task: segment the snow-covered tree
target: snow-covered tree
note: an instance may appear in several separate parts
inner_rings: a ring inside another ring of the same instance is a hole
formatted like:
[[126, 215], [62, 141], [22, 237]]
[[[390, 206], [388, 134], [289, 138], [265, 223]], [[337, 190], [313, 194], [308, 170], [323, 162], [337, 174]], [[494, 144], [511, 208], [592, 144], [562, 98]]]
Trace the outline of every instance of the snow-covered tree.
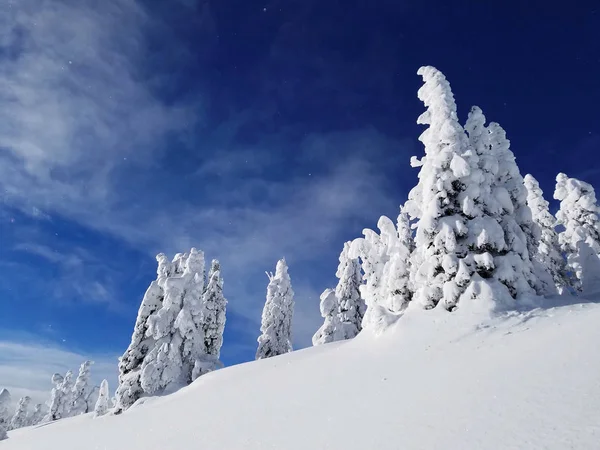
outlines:
[[597, 203], [594, 188], [589, 184], [580, 180], [568, 177], [563, 173], [559, 173], [556, 179], [556, 188], [553, 197], [561, 202], [557, 217], [558, 224], [563, 226], [564, 230], [559, 233], [559, 242], [562, 252], [567, 255], [567, 263], [568, 269], [571, 273], [571, 284], [579, 291], [589, 291], [591, 287], [591, 282], [599, 276], [595, 272], [597, 264], [593, 256], [600, 254], [600, 222], [599, 217], [600, 209]]
[[14, 414], [11, 419], [9, 429], [13, 430], [24, 427], [29, 425], [28, 420], [29, 411], [29, 407], [31, 400], [30, 396], [25, 396], [20, 399], [18, 403]]
[[377, 324], [387, 321], [387, 311], [384, 304], [383, 273], [385, 265], [388, 260], [388, 254], [385, 239], [378, 233], [370, 229], [363, 229], [363, 238], [358, 238], [351, 242], [349, 256], [352, 258], [360, 258], [363, 274], [364, 284], [360, 284], [360, 293], [366, 304], [366, 310], [362, 322], [362, 328], [372, 328], [378, 326]]
[[70, 415], [73, 416], [90, 412], [94, 405], [90, 403], [92, 394], [94, 393], [94, 388], [90, 383], [90, 371], [93, 361], [86, 361], [80, 365], [79, 372], [74, 385], [70, 410]]
[[498, 246], [502, 232], [492, 225], [496, 222], [485, 214], [481, 205], [486, 201], [481, 188], [484, 178], [479, 167], [479, 160], [457, 118], [455, 101], [449, 84], [443, 74], [433, 67], [422, 67], [418, 72], [423, 78], [424, 84], [417, 94], [427, 108], [416, 122], [430, 126], [419, 137], [425, 148], [425, 156], [420, 160], [412, 159], [412, 166], [421, 167], [418, 185], [411, 190], [405, 208], [411, 217], [418, 220], [415, 240], [416, 250], [411, 257], [411, 278], [414, 288], [413, 300], [428, 310], [441, 302], [444, 308], [452, 310], [473, 280], [479, 281], [494, 266], [485, 248]]
[[223, 280], [221, 276], [220, 264], [217, 260], [213, 260], [211, 264], [211, 268], [209, 272], [208, 283], [202, 297], [202, 304], [201, 325], [203, 333], [203, 340], [202, 357], [196, 361], [192, 377], [194, 379], [203, 374], [222, 367], [222, 364], [219, 359], [223, 340], [223, 335], [226, 317], [226, 308], [227, 302], [223, 294]]
[[63, 393], [62, 384], [64, 381], [64, 377], [56, 372], [52, 377], [51, 381], [55, 385], [51, 392], [51, 396], [48, 405], [48, 411], [46, 416], [43, 421], [47, 422], [57, 420], [61, 418], [62, 414], [64, 397]]
[[11, 396], [8, 390], [3, 388], [0, 392], [0, 440], [6, 439], [6, 433], [8, 429], [10, 423], [11, 413], [10, 409], [11, 403]]
[[278, 260], [275, 274], [267, 273], [269, 280], [266, 301], [262, 314], [261, 329], [261, 334], [258, 339], [258, 347], [256, 355], [256, 359], [263, 359], [287, 353], [292, 351], [291, 330], [294, 302], [294, 293], [292, 289], [290, 277], [288, 273], [288, 268], [285, 259]]
[[[339, 257], [339, 264], [337, 269], [336, 276], [339, 280], [335, 290], [335, 295], [337, 298], [337, 314], [344, 330], [344, 337], [341, 339], [350, 339], [356, 336], [362, 329], [362, 322], [366, 309], [366, 305], [360, 294], [360, 287], [362, 283], [362, 276], [360, 270], [360, 265], [358, 259], [350, 257], [350, 250], [351, 242], [346, 242], [342, 251]], [[323, 315], [323, 299], [321, 299], [321, 311]]]
[[101, 416], [106, 414], [109, 408], [109, 389], [108, 382], [105, 378], [100, 385], [99, 395], [94, 408], [94, 416], [96, 417]]
[[130, 345], [119, 361], [119, 384], [115, 395], [117, 400], [117, 413], [127, 408], [133, 404], [143, 393], [140, 380], [142, 366], [144, 359], [155, 345], [155, 340], [148, 332], [148, 319], [161, 308], [164, 297], [164, 290], [162, 286], [167, 278], [173, 271], [172, 265], [164, 254], [159, 254], [156, 258], [158, 263], [157, 274], [157, 279], [151, 283], [144, 296], [139, 309]]
[[539, 294], [544, 294], [544, 288], [536, 276], [531, 256], [536, 253], [541, 234], [539, 229], [532, 219], [531, 211], [527, 204], [527, 192], [514, 155], [510, 148], [510, 143], [503, 128], [493, 121], [488, 127], [491, 154], [498, 162], [498, 170], [495, 183], [492, 187], [494, 195], [502, 207], [500, 223], [504, 231], [507, 246], [506, 253], [496, 258], [495, 262], [498, 267], [495, 277], [507, 286], [512, 296], [516, 297], [532, 294], [534, 289]]
[[320, 345], [336, 341], [347, 339], [345, 330], [339, 316], [340, 310], [338, 301], [334, 289], [327, 289], [320, 295], [320, 308], [321, 314], [324, 319], [324, 323], [314, 335], [312, 339], [312, 342], [314, 346]]
[[[525, 186], [527, 190], [527, 203], [531, 211], [533, 222], [540, 228], [540, 236], [535, 253], [531, 256], [538, 265], [533, 267], [536, 269], [536, 275], [543, 288], [544, 295], [551, 295], [557, 293], [562, 293], [567, 283], [565, 276], [565, 261], [563, 257], [560, 253], [560, 249], [558, 241], [558, 235], [555, 229], [556, 224], [556, 220], [549, 210], [549, 203], [544, 199], [542, 191], [537, 180], [532, 175], [528, 174], [524, 177]], [[550, 276], [550, 280], [546, 279]]]
[[369, 229], [363, 230], [364, 238], [355, 239], [350, 246], [350, 255], [361, 259], [365, 283], [360, 286], [360, 292], [365, 301], [367, 308], [362, 324], [362, 328], [369, 328], [376, 332], [384, 328], [397, 318], [399, 313], [405, 309], [412, 297], [409, 278], [408, 261], [410, 254], [410, 249], [413, 245], [407, 216], [402, 211], [398, 219], [398, 229], [388, 217], [384, 216], [380, 217], [378, 224], [379, 233]]
[[44, 417], [46, 413], [44, 408], [44, 404], [39, 403], [35, 405], [34, 409], [30, 415], [28, 419], [28, 421], [30, 425], [36, 425], [43, 421]]
[[139, 311], [131, 343], [119, 363], [119, 385], [116, 392], [117, 406], [114, 412], [119, 413], [130, 406], [141, 396], [176, 388], [189, 383], [193, 380], [194, 368], [204, 357], [204, 338], [201, 324], [202, 310], [202, 295], [204, 291], [204, 254], [194, 248], [189, 253], [177, 254], [170, 263], [164, 254], [158, 254], [157, 280], [153, 281], [146, 293]]

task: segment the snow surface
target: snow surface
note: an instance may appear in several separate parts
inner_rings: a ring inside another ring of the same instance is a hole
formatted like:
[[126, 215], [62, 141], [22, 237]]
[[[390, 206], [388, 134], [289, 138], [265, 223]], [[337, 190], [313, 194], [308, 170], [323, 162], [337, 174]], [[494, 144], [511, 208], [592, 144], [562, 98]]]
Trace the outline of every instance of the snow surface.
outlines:
[[164, 449], [264, 450], [369, 449], [387, 450], [410, 449], [599, 449], [600, 437], [600, 361], [596, 343], [600, 341], [600, 304], [588, 303], [511, 313], [495, 318], [472, 311], [464, 305], [452, 314], [440, 309], [421, 311], [411, 308], [385, 333], [377, 337], [365, 331], [351, 341], [343, 341], [227, 368], [202, 376], [191, 385], [171, 395], [147, 400], [118, 416], [94, 417], [88, 414], [32, 428], [15, 430], [0, 444], [1, 450]]

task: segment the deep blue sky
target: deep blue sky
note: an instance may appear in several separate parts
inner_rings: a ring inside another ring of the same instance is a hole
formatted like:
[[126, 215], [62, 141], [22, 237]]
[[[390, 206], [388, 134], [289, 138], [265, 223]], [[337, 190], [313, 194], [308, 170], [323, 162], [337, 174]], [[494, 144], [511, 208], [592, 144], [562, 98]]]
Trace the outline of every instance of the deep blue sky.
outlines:
[[[267, 279], [264, 270], [273, 270], [277, 259], [286, 256], [297, 295], [295, 345], [306, 346], [319, 324], [318, 293], [333, 284], [338, 255], [344, 241], [359, 236], [363, 227], [374, 227], [380, 214], [395, 216], [417, 176], [408, 163], [410, 155], [422, 153], [416, 119], [423, 109], [415, 94], [421, 83], [415, 73], [420, 65], [433, 65], [443, 71], [451, 83], [463, 122], [471, 105], [480, 105], [489, 120], [499, 122], [507, 131], [522, 172], [535, 175], [550, 200], [555, 175], [560, 171], [600, 186], [599, 138], [600, 108], [600, 7], [590, 0], [560, 4], [537, 2], [289, 0], [149, 1], [120, 0], [113, 2], [24, 0], [0, 7], [0, 21], [7, 32], [0, 42], [0, 192], [4, 199], [0, 209], [0, 338], [4, 343], [26, 342], [33, 347], [60, 346], [63, 350], [109, 362], [127, 346], [140, 300], [155, 271], [154, 253], [184, 251], [194, 244], [222, 262], [226, 295], [230, 301], [223, 356], [226, 365], [252, 359]], [[24, 363], [0, 357], [0, 387], [18, 383], [11, 377]], [[41, 362], [29, 370], [49, 370]]]

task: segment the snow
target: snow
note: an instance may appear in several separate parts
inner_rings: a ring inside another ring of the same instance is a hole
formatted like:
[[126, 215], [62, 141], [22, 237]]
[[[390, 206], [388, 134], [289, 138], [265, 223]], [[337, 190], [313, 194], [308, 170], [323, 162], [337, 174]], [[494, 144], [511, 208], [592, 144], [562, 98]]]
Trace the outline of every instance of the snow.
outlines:
[[[320, 449], [343, 450], [375, 448], [383, 450], [442, 448], [446, 450], [555, 449], [596, 449], [600, 440], [600, 363], [595, 346], [588, 344], [600, 340], [600, 305], [589, 303], [510, 313], [497, 317], [487, 317], [462, 306], [452, 314], [438, 308], [427, 312], [416, 308], [405, 313], [390, 330], [377, 338], [363, 331], [355, 340], [337, 342], [216, 371], [206, 375], [176, 393], [137, 405], [120, 415], [95, 418], [90, 414], [66, 419], [43, 426], [9, 432], [9, 439], [2, 442], [2, 450], [80, 450], [83, 442], [90, 449], [130, 449], [161, 450], [179, 448], [200, 448], [208, 450]], [[360, 429], [348, 430], [348, 424], [360, 424]]]

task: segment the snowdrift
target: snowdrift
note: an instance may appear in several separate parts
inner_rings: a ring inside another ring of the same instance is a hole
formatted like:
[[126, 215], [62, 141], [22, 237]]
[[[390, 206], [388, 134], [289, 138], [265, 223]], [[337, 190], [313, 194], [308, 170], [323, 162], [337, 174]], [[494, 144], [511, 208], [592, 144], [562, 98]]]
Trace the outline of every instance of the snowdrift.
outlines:
[[486, 317], [462, 311], [412, 311], [400, 319], [393, 328], [378, 338], [363, 332], [355, 340], [330, 344], [220, 370], [204, 376], [175, 394], [139, 403], [120, 416], [107, 416], [96, 419], [85, 415], [34, 428], [15, 430], [0, 446], [4, 450], [138, 449], [151, 450], [182, 449], [222, 450], [391, 449], [600, 449], [600, 354], [597, 349], [600, 338], [600, 304], [588, 303]]

